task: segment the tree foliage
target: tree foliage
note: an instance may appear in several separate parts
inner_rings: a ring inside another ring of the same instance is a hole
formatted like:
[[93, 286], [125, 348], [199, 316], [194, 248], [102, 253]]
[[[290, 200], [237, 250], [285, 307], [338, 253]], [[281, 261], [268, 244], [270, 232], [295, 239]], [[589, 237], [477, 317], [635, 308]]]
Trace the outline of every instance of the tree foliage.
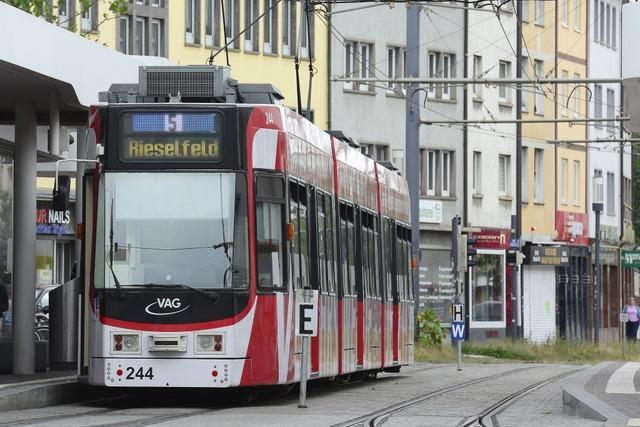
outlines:
[[[97, 6], [100, 0], [78, 0], [79, 7], [76, 13], [61, 20], [58, 11], [65, 0], [3, 0], [13, 6], [21, 9], [35, 16], [42, 17], [48, 21], [57, 25], [66, 24], [70, 22], [69, 29], [75, 30], [74, 23], [77, 17], [85, 12], [93, 6]], [[128, 13], [129, 4], [128, 0], [108, 0], [107, 4], [107, 11], [102, 13], [102, 19], [98, 22], [93, 24], [93, 28], [89, 32], [94, 31], [103, 23], [109, 20]]]

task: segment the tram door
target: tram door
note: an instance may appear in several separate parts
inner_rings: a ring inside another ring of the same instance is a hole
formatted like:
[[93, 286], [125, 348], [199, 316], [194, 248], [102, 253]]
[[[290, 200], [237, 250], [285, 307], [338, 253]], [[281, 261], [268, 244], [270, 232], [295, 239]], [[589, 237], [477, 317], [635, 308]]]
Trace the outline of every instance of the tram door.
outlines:
[[338, 317], [337, 290], [335, 274], [333, 207], [331, 195], [320, 189], [308, 187], [309, 201], [309, 219], [310, 269], [311, 287], [318, 292], [318, 336], [311, 338], [311, 371], [321, 376], [330, 376], [338, 374]]
[[341, 323], [341, 352], [340, 352], [342, 372], [347, 373], [356, 371], [357, 365], [357, 302], [356, 279], [356, 251], [354, 206], [344, 201], [340, 201], [339, 205], [340, 243], [340, 251], [339, 264], [341, 272], [342, 284], [340, 305]]

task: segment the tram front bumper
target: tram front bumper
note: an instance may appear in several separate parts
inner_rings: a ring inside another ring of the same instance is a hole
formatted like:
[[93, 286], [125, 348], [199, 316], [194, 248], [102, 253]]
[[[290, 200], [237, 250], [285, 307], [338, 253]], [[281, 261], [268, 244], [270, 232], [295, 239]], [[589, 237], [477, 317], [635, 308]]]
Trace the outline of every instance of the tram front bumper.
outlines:
[[192, 358], [90, 358], [89, 383], [93, 385], [99, 385], [113, 387], [194, 387], [225, 388], [239, 386], [245, 364], [250, 370], [250, 359], [228, 359], [218, 358], [214, 359]]

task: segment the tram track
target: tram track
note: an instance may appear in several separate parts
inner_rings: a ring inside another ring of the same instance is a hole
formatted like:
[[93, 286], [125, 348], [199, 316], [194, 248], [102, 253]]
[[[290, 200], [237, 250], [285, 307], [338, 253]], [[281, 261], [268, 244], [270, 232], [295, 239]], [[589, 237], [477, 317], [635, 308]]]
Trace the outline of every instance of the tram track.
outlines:
[[540, 388], [580, 371], [579, 369], [558, 374], [529, 385], [515, 392], [510, 394], [497, 402], [486, 408], [479, 414], [462, 422], [458, 427], [492, 427], [500, 424], [495, 420], [498, 415], [518, 400], [528, 394]]
[[435, 390], [387, 407], [338, 424], [333, 425], [332, 427], [353, 427], [357, 426], [370, 427], [378, 426], [382, 423], [390, 416], [405, 409], [410, 407], [456, 390], [468, 387], [477, 384], [497, 379], [524, 371], [534, 369], [534, 367], [525, 367], [511, 370], [497, 374], [482, 377]]

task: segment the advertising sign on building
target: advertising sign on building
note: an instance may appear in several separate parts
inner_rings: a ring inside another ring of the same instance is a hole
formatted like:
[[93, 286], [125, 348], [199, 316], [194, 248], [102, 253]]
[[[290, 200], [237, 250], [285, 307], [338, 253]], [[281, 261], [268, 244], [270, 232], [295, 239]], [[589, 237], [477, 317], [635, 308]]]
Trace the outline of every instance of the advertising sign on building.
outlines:
[[443, 220], [443, 206], [442, 201], [436, 200], [421, 199], [419, 202], [419, 221], [422, 223], [430, 223], [441, 224]]
[[558, 247], [538, 245], [529, 245], [524, 247], [525, 259], [525, 263], [532, 265], [547, 265], [554, 266], [569, 265], [569, 248]]
[[510, 241], [510, 231], [506, 229], [482, 229], [482, 231], [470, 233], [471, 236], [476, 239], [475, 248], [482, 249], [509, 249]]
[[588, 216], [583, 213], [556, 211], [556, 222], [557, 240], [566, 242], [570, 244], [582, 246], [588, 246]]
[[630, 251], [622, 250], [622, 267], [627, 268], [640, 268], [640, 251]]
[[75, 234], [75, 219], [72, 209], [68, 209], [64, 211], [55, 211], [50, 208], [51, 203], [48, 201], [37, 202], [36, 221], [36, 233], [39, 235], [65, 235], [70, 236]]

